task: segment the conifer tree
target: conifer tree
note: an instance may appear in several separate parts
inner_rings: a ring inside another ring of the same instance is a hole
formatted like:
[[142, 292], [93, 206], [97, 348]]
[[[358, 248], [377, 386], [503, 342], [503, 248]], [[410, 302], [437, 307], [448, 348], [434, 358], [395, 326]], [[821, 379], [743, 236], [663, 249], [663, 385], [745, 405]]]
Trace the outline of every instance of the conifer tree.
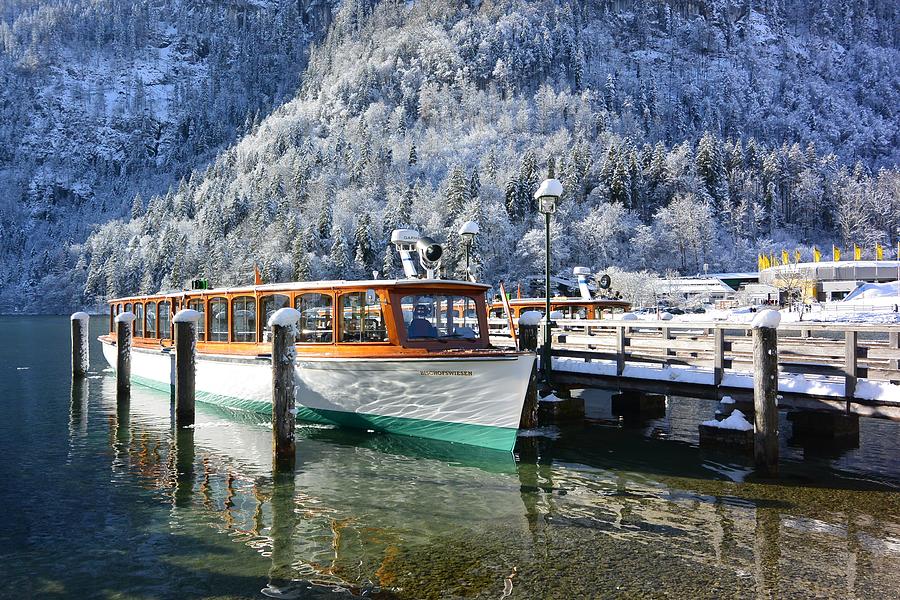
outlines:
[[143, 201], [140, 194], [138, 192], [133, 199], [131, 210], [131, 219], [136, 220], [144, 215], [144, 206]]
[[354, 261], [357, 269], [363, 277], [368, 277], [371, 273], [374, 258], [373, 253], [373, 245], [370, 232], [371, 220], [368, 213], [363, 213], [358, 219], [356, 228], [354, 234]]
[[310, 278], [310, 266], [308, 252], [308, 244], [309, 232], [305, 227], [294, 239], [292, 244], [291, 255], [294, 281], [308, 281]]
[[447, 186], [447, 203], [449, 219], [451, 221], [455, 219], [461, 212], [465, 206], [469, 198], [469, 189], [464, 172], [461, 166], [456, 165], [451, 171], [448, 177]]
[[328, 261], [332, 276], [339, 279], [346, 277], [349, 265], [348, 249], [343, 229], [338, 225], [332, 233], [333, 242], [329, 252]]

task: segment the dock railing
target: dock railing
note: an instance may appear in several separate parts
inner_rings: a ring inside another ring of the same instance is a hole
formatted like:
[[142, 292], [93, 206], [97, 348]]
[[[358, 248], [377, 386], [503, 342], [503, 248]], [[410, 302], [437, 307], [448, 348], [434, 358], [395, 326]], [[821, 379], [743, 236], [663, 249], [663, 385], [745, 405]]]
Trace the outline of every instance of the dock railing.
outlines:
[[[615, 369], [607, 375], [620, 377], [626, 375], [626, 363], [648, 364], [664, 367], [691, 367], [703, 372], [711, 372], [711, 383], [718, 387], [729, 373], [747, 375], [753, 372], [751, 325], [747, 323], [658, 321], [561, 319], [554, 321], [552, 357], [581, 359], [586, 362], [607, 360], [615, 363]], [[798, 322], [781, 324], [778, 328], [778, 369], [783, 373], [824, 376], [832, 380], [844, 380], [844, 397], [853, 399], [859, 378], [900, 385], [900, 325]], [[509, 345], [503, 330], [491, 327], [492, 341], [497, 345]], [[565, 372], [565, 364], [553, 368]]]

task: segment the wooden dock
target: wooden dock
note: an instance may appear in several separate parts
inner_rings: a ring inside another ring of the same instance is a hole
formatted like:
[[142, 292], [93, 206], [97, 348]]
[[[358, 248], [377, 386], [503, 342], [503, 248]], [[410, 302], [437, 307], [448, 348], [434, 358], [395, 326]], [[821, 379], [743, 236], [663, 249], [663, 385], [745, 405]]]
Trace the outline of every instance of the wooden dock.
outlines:
[[[752, 395], [753, 347], [750, 323], [604, 320], [557, 320], [552, 332], [555, 382], [563, 385], [614, 386], [652, 392], [718, 397], [726, 393], [736, 397]], [[900, 419], [900, 325], [815, 323], [789, 323], [778, 326], [779, 405], [831, 410]], [[492, 319], [492, 341], [498, 345], [511, 345], [511, 339]]]

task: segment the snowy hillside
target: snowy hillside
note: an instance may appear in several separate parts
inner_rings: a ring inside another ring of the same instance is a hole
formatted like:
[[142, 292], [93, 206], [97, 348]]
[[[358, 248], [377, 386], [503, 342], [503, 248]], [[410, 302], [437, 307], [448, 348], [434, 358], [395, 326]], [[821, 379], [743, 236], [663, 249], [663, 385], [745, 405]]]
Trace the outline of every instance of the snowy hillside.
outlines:
[[41, 284], [61, 282], [65, 290], [49, 290], [62, 304], [80, 295], [80, 285], [67, 285], [79, 255], [74, 245], [83, 241], [94, 227], [116, 217], [130, 216], [134, 196], [162, 193], [241, 136], [275, 106], [295, 95], [311, 41], [330, 24], [330, 3], [266, 0], [187, 1], [171, 0], [149, 3], [114, 0], [84, 0], [52, 1], [14, 0], [0, 3], [0, 180], [0, 264], [10, 268], [0, 269], [0, 311], [13, 310], [45, 291]]
[[[117, 186], [96, 209], [76, 211], [89, 223], [120, 215], [79, 247], [84, 228], [64, 235], [45, 224], [46, 239], [73, 241], [56, 265], [12, 272], [0, 284], [4, 310], [48, 282], [72, 282], [54, 299], [62, 307], [115, 294], [172, 287], [198, 274], [221, 284], [247, 282], [256, 262], [267, 280], [359, 276], [374, 270], [393, 275], [397, 261], [385, 248], [391, 227], [413, 225], [448, 244], [448, 273], [457, 271], [462, 250], [455, 233], [460, 222], [473, 217], [483, 225], [475, 255], [482, 279], [518, 278], [541, 266], [542, 234], [530, 194], [549, 172], [562, 179], [566, 193], [553, 236], [557, 269], [585, 266], [696, 272], [707, 262], [711, 270], [753, 267], [757, 250], [844, 240], [893, 243], [900, 220], [900, 139], [895, 124], [900, 98], [900, 61], [897, 6], [893, 2], [762, 2], [669, 1], [545, 2], [344, 2], [327, 23], [327, 34], [313, 50], [298, 95], [276, 108], [210, 164], [145, 202], [156, 181], [146, 163], [133, 179], [107, 172], [84, 188], [88, 194]], [[166, 148], [172, 174], [185, 165], [201, 165], [216, 144], [182, 145], [175, 136]], [[271, 41], [272, 74], [283, 79], [265, 97], [276, 103], [289, 87], [286, 62]], [[23, 233], [7, 250], [29, 265], [40, 265]], [[203, 62], [183, 69], [205, 73], [209, 85], [235, 85], [233, 78], [210, 72]], [[0, 224], [15, 229], [33, 221], [33, 200], [23, 197], [32, 217], [17, 211]], [[150, 82], [169, 64], [161, 58], [143, 71]], [[57, 154], [66, 161], [79, 152], [64, 148]], [[184, 110], [207, 114], [202, 102]], [[144, 91], [142, 103], [159, 103]], [[212, 120], [199, 130], [216, 130]]]

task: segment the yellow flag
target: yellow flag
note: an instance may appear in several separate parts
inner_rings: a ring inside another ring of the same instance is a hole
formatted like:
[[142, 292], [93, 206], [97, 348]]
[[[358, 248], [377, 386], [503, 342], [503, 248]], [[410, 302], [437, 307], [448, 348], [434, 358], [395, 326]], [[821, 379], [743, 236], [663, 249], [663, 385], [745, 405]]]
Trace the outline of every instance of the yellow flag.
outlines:
[[875, 251], [876, 260], [883, 260], [884, 256], [883, 248], [881, 244], [880, 243], [876, 243]]
[[789, 255], [787, 251], [783, 249], [781, 255], [782, 264], [786, 265], [789, 264], [790, 260], [789, 259]]
[[818, 248], [814, 246], [813, 251], [813, 261], [816, 262], [820, 262], [821, 260], [821, 252]]
[[795, 252], [795, 263], [800, 263], [802, 259], [802, 257], [800, 249], [796, 249]]
[[836, 247], [838, 246], [833, 245], [833, 259], [836, 263], [837, 262], [841, 260], [841, 253], [840, 248]]
[[861, 260], [861, 250], [858, 246], [858, 245], [854, 244], [854, 260]]

